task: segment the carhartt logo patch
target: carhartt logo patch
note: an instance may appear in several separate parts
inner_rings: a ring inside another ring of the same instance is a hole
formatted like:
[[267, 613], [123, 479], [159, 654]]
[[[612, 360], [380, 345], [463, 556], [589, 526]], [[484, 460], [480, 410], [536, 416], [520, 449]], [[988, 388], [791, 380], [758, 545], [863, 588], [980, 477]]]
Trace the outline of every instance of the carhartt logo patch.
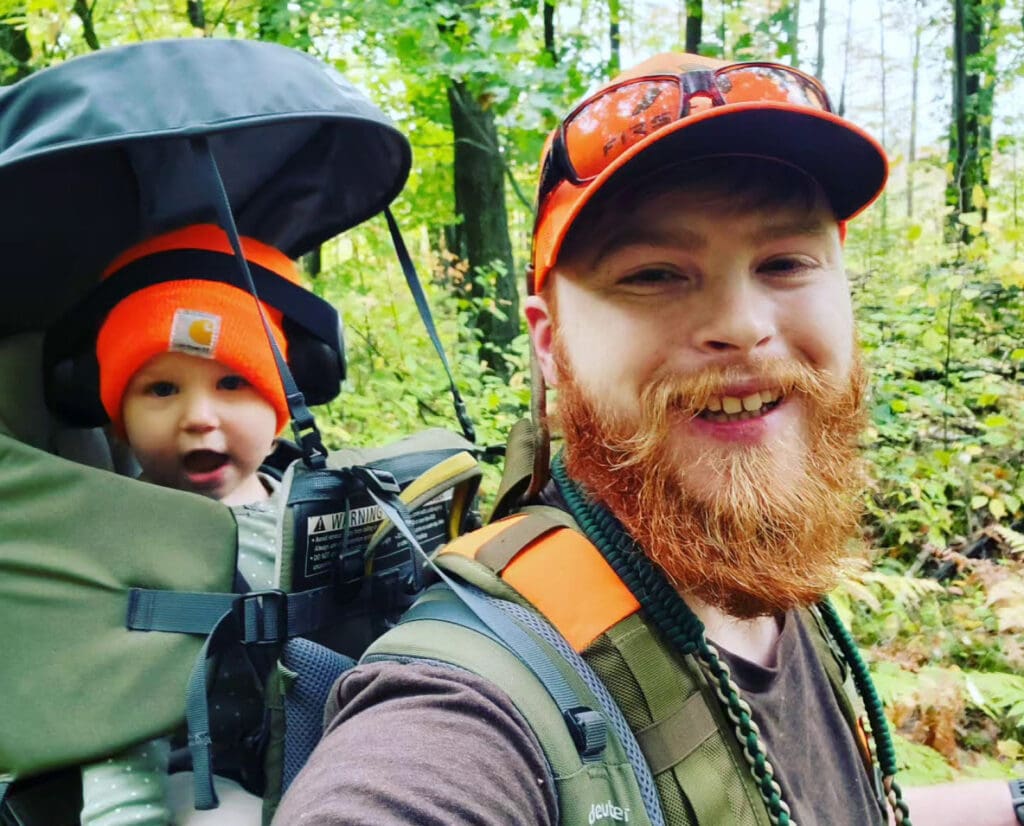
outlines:
[[178, 309], [173, 318], [170, 337], [169, 350], [213, 359], [221, 327], [221, 316], [192, 310]]

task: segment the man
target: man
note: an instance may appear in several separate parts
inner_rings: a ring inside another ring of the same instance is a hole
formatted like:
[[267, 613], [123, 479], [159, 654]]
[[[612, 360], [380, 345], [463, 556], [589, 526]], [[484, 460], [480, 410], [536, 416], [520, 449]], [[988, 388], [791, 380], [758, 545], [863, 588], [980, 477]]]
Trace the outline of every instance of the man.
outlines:
[[[558, 707], [580, 753], [567, 760], [551, 734], [563, 724], [539, 707], [530, 677], [506, 663], [509, 645], [474, 661], [467, 650], [476, 644], [455, 624], [406, 622], [388, 636], [399, 642], [374, 649], [404, 662], [369, 662], [340, 681], [329, 704], [327, 734], [278, 811], [277, 823], [350, 824], [800, 823], [857, 826], [908, 821], [906, 802], [919, 824], [1011, 824], [1018, 822], [1006, 783], [992, 782], [908, 791], [903, 801], [893, 780], [894, 758], [877, 697], [848, 635], [822, 600], [853, 561], [862, 465], [855, 441], [864, 420], [864, 373], [859, 360], [841, 250], [846, 222], [874, 200], [887, 178], [884, 151], [870, 136], [833, 114], [819, 82], [785, 66], [725, 63], [688, 55], [661, 55], [614, 80], [574, 109], [547, 143], [541, 176], [526, 315], [539, 370], [556, 389], [564, 447], [539, 498], [545, 509], [503, 520], [454, 543], [437, 561], [487, 593], [534, 607], [586, 661], [614, 702], [631, 732], [616, 728], [616, 712], [602, 706], [622, 750], [607, 745], [588, 708]], [[841, 686], [848, 668], [858, 687], [852, 702]], [[402, 635], [416, 625], [433, 629], [430, 637]]]

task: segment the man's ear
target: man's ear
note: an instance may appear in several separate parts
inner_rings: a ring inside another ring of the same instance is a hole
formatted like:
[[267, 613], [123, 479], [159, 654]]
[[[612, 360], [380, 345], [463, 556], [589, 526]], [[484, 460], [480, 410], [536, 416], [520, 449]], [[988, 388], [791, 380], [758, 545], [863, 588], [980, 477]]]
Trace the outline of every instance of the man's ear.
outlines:
[[549, 387], [558, 387], [558, 373], [554, 357], [553, 347], [554, 325], [551, 309], [543, 296], [539, 295], [528, 295], [525, 301], [524, 309], [533, 348], [534, 355], [539, 365], [546, 383]]

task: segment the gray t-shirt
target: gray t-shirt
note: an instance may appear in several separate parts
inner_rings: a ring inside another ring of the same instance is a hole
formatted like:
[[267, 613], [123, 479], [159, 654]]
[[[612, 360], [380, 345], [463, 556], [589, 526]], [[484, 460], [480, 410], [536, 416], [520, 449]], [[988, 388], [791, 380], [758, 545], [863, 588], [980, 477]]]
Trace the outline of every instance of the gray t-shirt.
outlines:
[[788, 614], [779, 641], [775, 668], [766, 668], [721, 649], [761, 731], [777, 779], [798, 824], [820, 824], [860, 826], [884, 822], [874, 799], [872, 784], [853, 735], [839, 706], [808, 631], [797, 615]]
[[[379, 663], [361, 666], [344, 676], [335, 687], [326, 711], [327, 729], [323, 740], [287, 793], [274, 824], [308, 826], [464, 826], [556, 826], [559, 817], [550, 774], [539, 743], [506, 694], [495, 685], [463, 671], [424, 664]], [[777, 660], [786, 666], [768, 670], [726, 654], [763, 733], [770, 755], [798, 823], [837, 826], [868, 826], [885, 822], [874, 805], [867, 773], [805, 629], [793, 615], [785, 622]]]

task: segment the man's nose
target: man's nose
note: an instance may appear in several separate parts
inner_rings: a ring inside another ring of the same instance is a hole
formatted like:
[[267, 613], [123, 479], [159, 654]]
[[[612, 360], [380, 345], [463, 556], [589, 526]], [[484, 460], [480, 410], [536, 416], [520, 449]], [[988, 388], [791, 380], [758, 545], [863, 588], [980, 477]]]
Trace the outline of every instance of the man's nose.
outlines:
[[775, 337], [777, 330], [773, 302], [753, 279], [743, 278], [730, 278], [717, 282], [706, 291], [695, 332], [695, 343], [698, 348], [710, 353], [750, 353], [760, 347], [764, 347]]

